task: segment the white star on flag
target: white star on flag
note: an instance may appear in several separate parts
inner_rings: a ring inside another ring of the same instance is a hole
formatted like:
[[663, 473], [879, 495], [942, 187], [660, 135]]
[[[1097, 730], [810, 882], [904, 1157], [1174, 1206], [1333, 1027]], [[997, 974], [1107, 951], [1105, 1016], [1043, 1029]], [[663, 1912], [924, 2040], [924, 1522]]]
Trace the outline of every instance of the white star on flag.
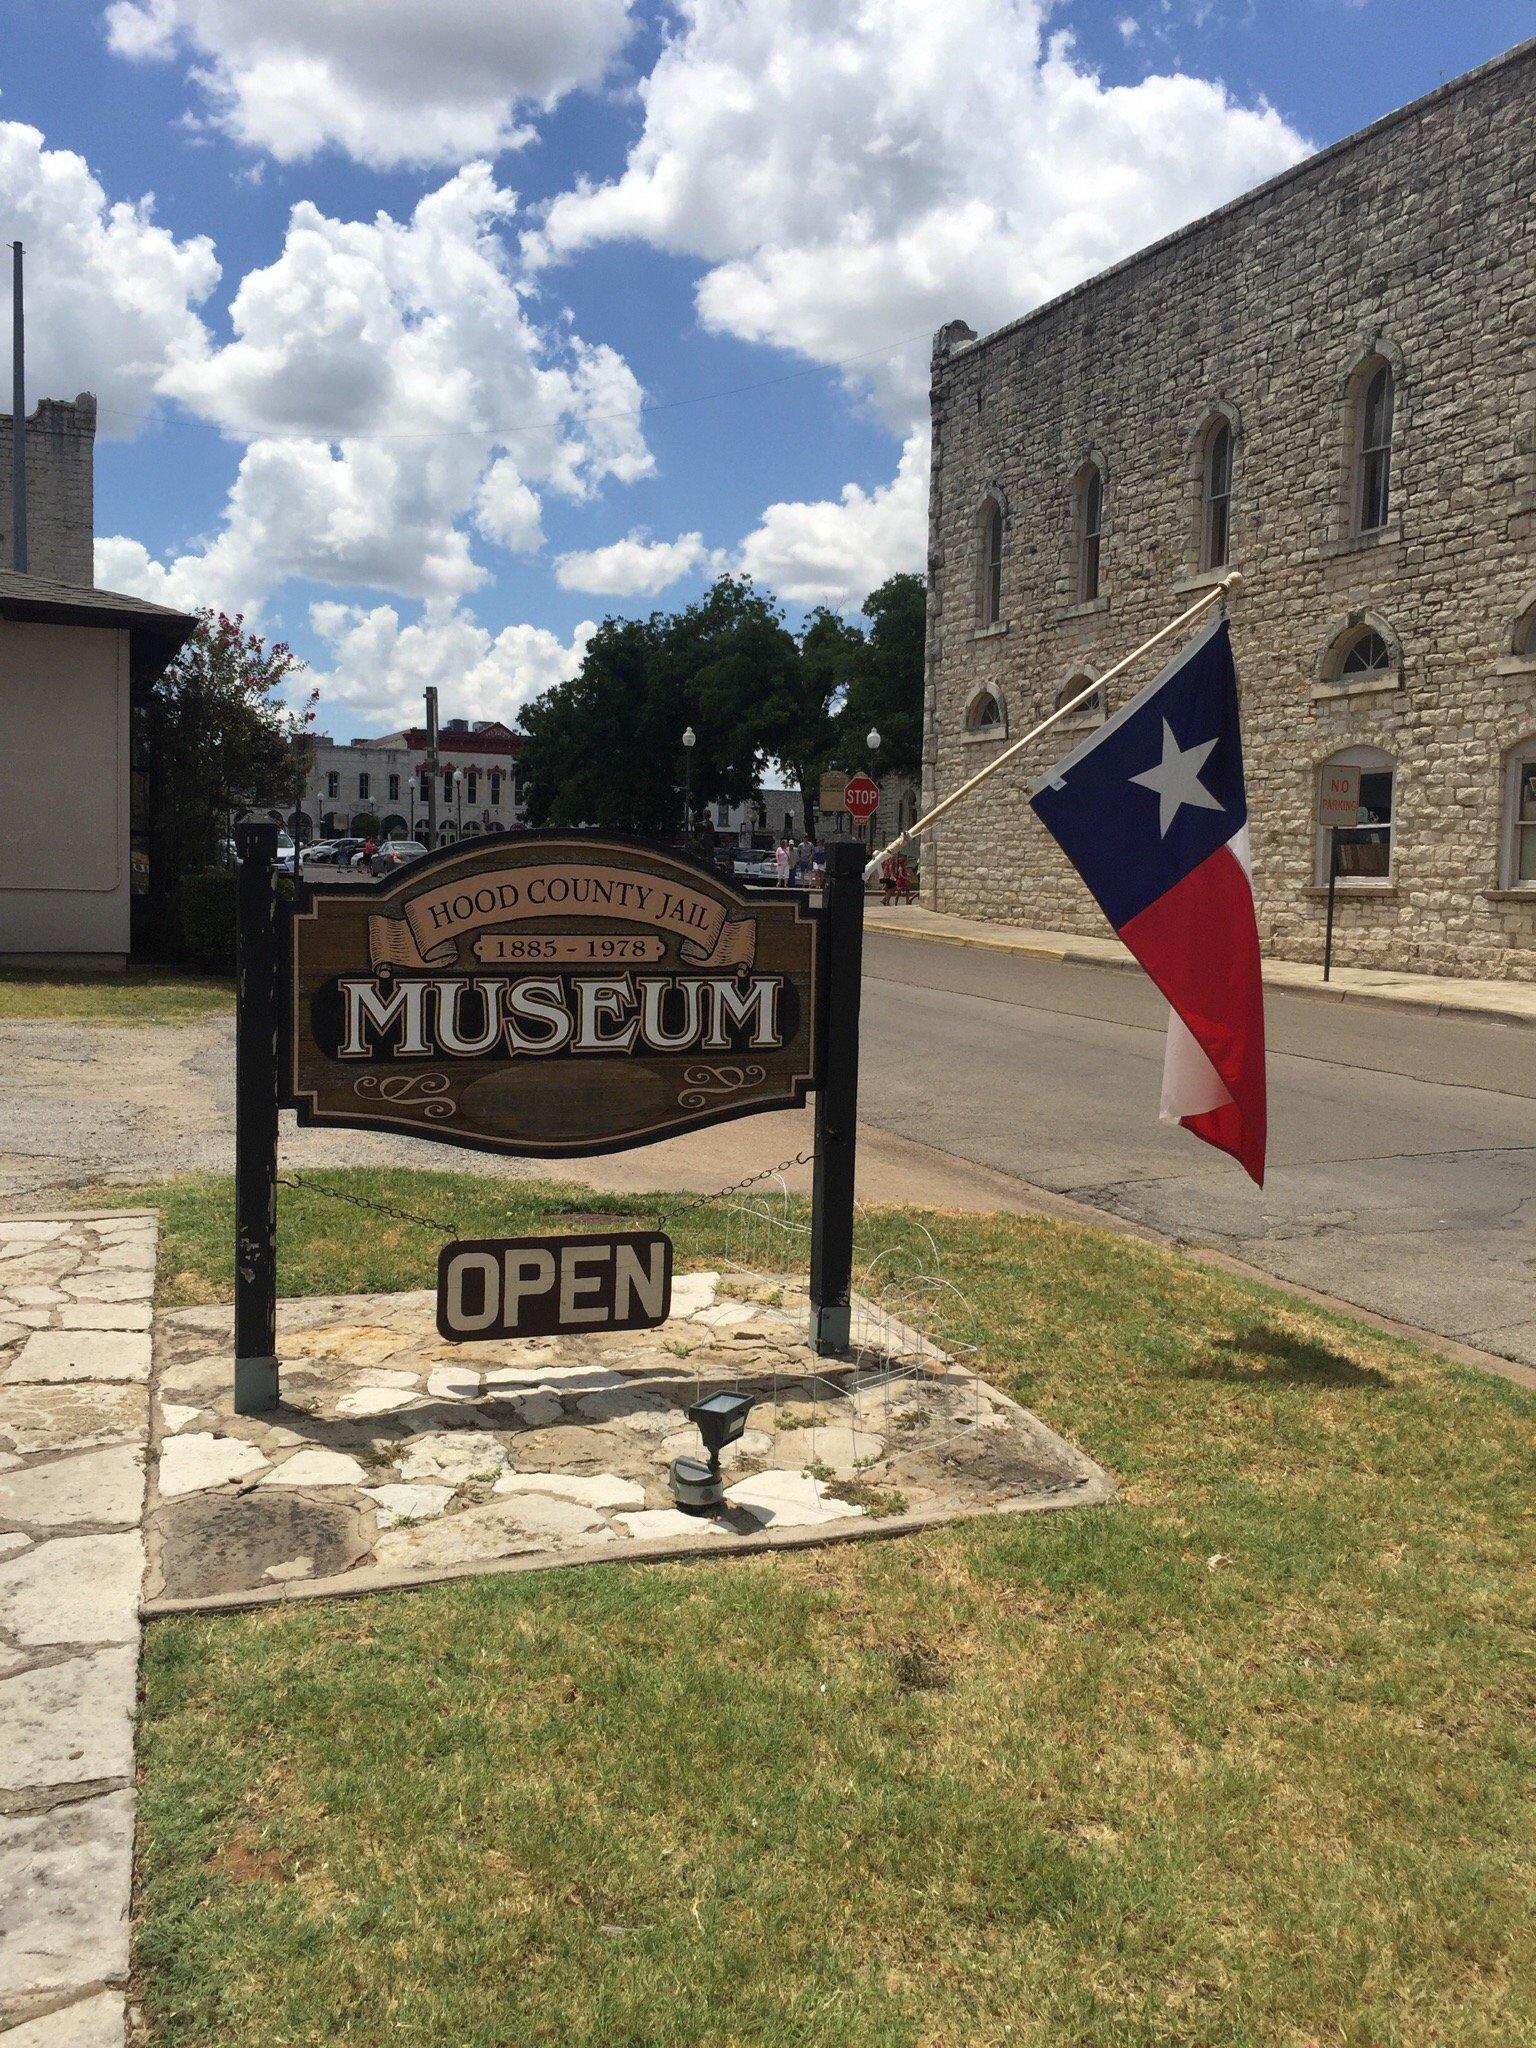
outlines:
[[1163, 752], [1161, 762], [1155, 767], [1129, 778], [1132, 783], [1154, 790], [1159, 798], [1160, 837], [1165, 837], [1181, 808], [1185, 805], [1219, 811], [1225, 807], [1200, 783], [1199, 772], [1218, 743], [1215, 739], [1182, 751], [1168, 722], [1165, 718], [1162, 722]]

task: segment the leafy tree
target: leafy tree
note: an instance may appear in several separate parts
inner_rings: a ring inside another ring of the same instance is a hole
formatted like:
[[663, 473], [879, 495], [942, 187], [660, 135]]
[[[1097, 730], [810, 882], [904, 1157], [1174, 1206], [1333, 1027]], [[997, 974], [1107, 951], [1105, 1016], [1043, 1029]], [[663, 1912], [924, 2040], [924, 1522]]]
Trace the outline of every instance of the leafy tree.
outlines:
[[810, 614], [796, 647], [796, 657], [773, 697], [760, 709], [762, 743], [767, 754], [778, 761], [800, 795], [805, 832], [814, 833], [819, 780], [823, 771], [833, 766], [842, 745], [839, 708], [854, 677], [864, 644], [862, 635], [834, 612], [819, 607]]
[[866, 730], [877, 724], [882, 734], [880, 770], [917, 775], [921, 764], [924, 586], [920, 576], [893, 576], [865, 601], [869, 633], [822, 607], [810, 613], [798, 638], [789, 632], [779, 607], [746, 578], [723, 576], [697, 602], [674, 614], [654, 613], [646, 620], [607, 619], [590, 640], [579, 673], [529, 704], [519, 718], [525, 741], [519, 764], [531, 823], [561, 826], [587, 824], [652, 836], [670, 836], [680, 829], [684, 810], [685, 758], [681, 733], [690, 726], [697, 736], [687, 774], [694, 807], [742, 801], [755, 791], [769, 762], [778, 762], [800, 794], [806, 831], [815, 830], [817, 784], [826, 768], [863, 766]]
[[880, 730], [882, 742], [877, 763], [882, 774], [921, 777], [926, 601], [924, 579], [917, 574], [903, 573], [890, 578], [864, 600], [863, 613], [871, 622], [868, 636], [860, 636], [860, 648], [840, 717], [845, 759], [863, 759], [865, 734], [872, 728]]
[[159, 952], [176, 949], [176, 896], [182, 877], [215, 865], [231, 814], [258, 800], [287, 802], [302, 788], [309, 725], [313, 720], [317, 692], [298, 713], [276, 700], [278, 686], [304, 666], [283, 642], [270, 646], [244, 629], [243, 617], [205, 612], [177, 657], [152, 687], [138, 714], [140, 748], [147, 769], [146, 816], [150, 853], [150, 945]]
[[[590, 640], [578, 674], [527, 705], [519, 718], [525, 741], [519, 764], [531, 823], [564, 826], [587, 824], [655, 836], [676, 834], [683, 822], [685, 771], [695, 809], [715, 801], [740, 802], [756, 787], [764, 762], [762, 704], [777, 692], [796, 661], [796, 647], [776, 608], [746, 580], [723, 576], [700, 600], [675, 615], [656, 613], [644, 620], [607, 619]], [[686, 772], [682, 733], [690, 726], [697, 737]]]

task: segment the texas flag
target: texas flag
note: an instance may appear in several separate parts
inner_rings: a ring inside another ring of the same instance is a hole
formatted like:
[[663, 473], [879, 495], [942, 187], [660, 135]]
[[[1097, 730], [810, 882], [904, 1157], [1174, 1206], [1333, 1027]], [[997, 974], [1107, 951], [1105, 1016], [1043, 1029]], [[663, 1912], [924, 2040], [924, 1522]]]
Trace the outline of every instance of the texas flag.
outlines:
[[1146, 688], [1030, 788], [1032, 806], [1071, 860], [1119, 935], [1171, 1004], [1163, 1080], [1162, 1115], [1236, 1158], [1260, 1186], [1264, 1176], [1267, 1118], [1263, 994], [1249, 855], [1237, 685], [1226, 620], [1207, 627]]

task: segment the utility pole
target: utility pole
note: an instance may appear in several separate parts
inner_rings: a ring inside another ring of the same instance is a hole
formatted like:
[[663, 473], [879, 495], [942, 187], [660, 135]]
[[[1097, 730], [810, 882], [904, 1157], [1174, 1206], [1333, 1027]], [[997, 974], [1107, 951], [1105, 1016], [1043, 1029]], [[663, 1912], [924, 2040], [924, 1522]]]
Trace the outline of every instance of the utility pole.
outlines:
[[427, 744], [426, 756], [428, 793], [428, 845], [430, 850], [435, 850], [438, 843], [437, 815], [438, 795], [438, 695], [436, 686], [427, 686], [424, 691], [426, 714]]
[[23, 283], [23, 244], [18, 240], [12, 243], [13, 261], [13, 424], [12, 447], [13, 566], [18, 573], [28, 573], [26, 467], [26, 430]]

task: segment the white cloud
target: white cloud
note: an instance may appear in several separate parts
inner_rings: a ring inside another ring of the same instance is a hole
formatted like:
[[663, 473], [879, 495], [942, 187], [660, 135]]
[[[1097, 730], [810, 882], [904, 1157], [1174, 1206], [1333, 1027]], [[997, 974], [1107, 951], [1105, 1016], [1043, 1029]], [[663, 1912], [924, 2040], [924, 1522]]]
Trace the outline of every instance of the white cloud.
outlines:
[[163, 566], [112, 540], [108, 555], [126, 588], [254, 611], [286, 577], [381, 589], [432, 602], [452, 601], [485, 580], [471, 537], [521, 551], [541, 546], [540, 494], [587, 498], [607, 478], [630, 482], [653, 468], [640, 426], [641, 387], [615, 351], [532, 323], [501, 233], [516, 204], [483, 164], [472, 164], [422, 199], [407, 220], [339, 221], [306, 200], [294, 206], [279, 256], [243, 278], [230, 306], [231, 341], [184, 350], [161, 372], [159, 388], [246, 445], [218, 533]]
[[403, 625], [395, 608], [383, 605], [368, 609], [329, 601], [311, 606], [311, 624], [329, 648], [333, 664], [327, 671], [318, 663], [303, 683], [321, 688], [320, 722], [339, 736], [396, 729], [422, 719], [422, 691], [431, 683], [440, 689], [443, 717], [496, 718], [512, 723], [524, 702], [575, 674], [595, 625], [587, 620], [578, 625], [567, 643], [548, 630], [525, 624], [512, 624], [493, 634], [461, 609], [429, 606], [418, 620]]
[[371, 166], [454, 164], [519, 145], [530, 138], [517, 110], [548, 106], [573, 86], [598, 80], [629, 33], [628, 0], [258, 0], [114, 0], [104, 15], [111, 49], [132, 60], [167, 60], [184, 48], [193, 54], [192, 74], [213, 124], [241, 144], [290, 163], [331, 147]]
[[852, 9], [841, 0], [679, 0], [680, 26], [640, 89], [645, 125], [619, 178], [557, 197], [528, 252], [536, 262], [623, 237], [705, 261], [697, 302], [706, 326], [832, 364], [911, 335], [925, 338], [849, 371], [899, 432], [911, 425], [927, 383], [927, 334], [960, 316], [981, 330], [1002, 323], [1294, 161], [1307, 145], [1272, 109], [1239, 107], [1219, 84], [1185, 75], [1152, 76], [1133, 86], [1108, 87], [1075, 60], [1069, 38], [1044, 36], [1045, 0], [874, 0]]
[[686, 533], [672, 541], [648, 540], [643, 529], [635, 529], [625, 539], [591, 550], [564, 553], [556, 561], [556, 578], [563, 588], [599, 595], [626, 596], [655, 593], [694, 572], [724, 568], [724, 554], [707, 548], [699, 532]]
[[739, 567], [782, 597], [801, 604], [823, 604], [850, 611], [892, 573], [922, 570], [926, 548], [929, 445], [925, 429], [908, 435], [893, 482], [870, 491], [849, 483], [837, 500], [774, 503], [767, 507], [759, 525], [742, 544]]
[[[180, 240], [154, 222], [152, 196], [113, 203], [78, 154], [45, 148], [42, 133], [27, 124], [0, 120], [0, 214], [7, 239], [21, 239], [26, 249], [27, 382], [30, 403], [40, 396], [68, 397], [89, 388], [99, 399], [98, 431], [106, 438], [130, 435], [151, 404], [166, 366], [197, 352], [205, 341], [197, 310], [219, 279], [213, 243], [204, 235]], [[8, 255], [1, 278], [9, 333], [10, 267]]]

